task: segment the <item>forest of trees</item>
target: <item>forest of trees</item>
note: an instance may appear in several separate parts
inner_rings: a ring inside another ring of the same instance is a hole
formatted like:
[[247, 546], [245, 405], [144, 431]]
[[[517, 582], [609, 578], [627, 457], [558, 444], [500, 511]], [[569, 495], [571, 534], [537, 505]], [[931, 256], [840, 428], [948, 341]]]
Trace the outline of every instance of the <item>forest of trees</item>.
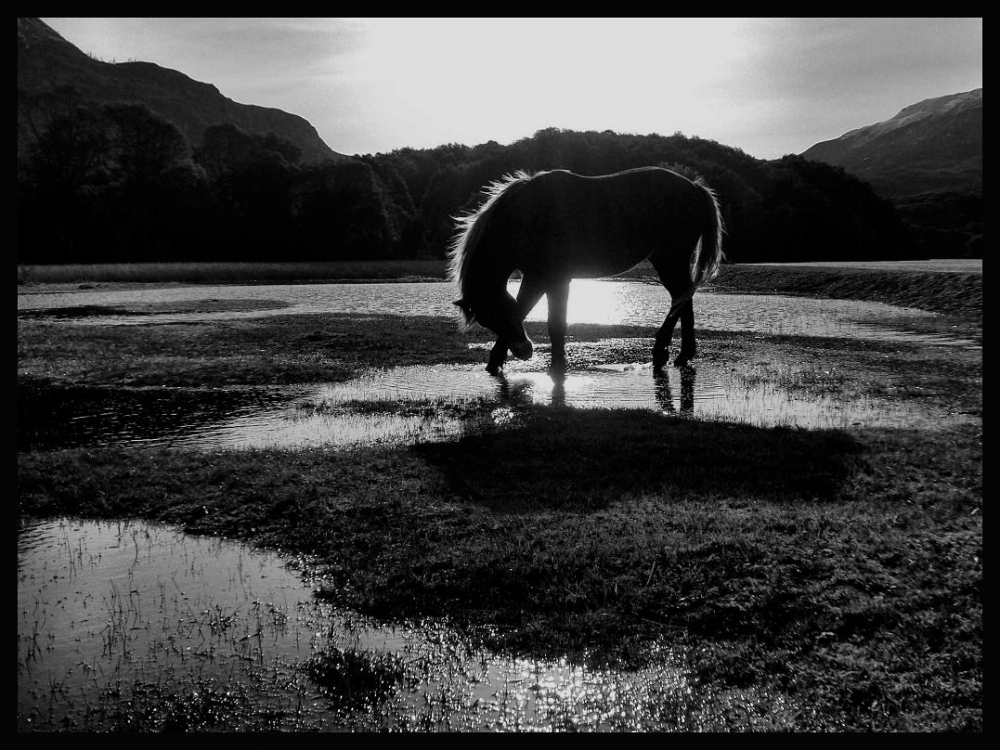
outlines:
[[474, 146], [449, 144], [430, 149], [403, 148], [387, 153], [312, 164], [302, 163], [298, 146], [278, 137], [250, 134], [232, 125], [213, 125], [195, 148], [175, 126], [140, 103], [90, 105], [51, 120], [18, 158], [17, 249], [18, 264], [199, 261], [290, 261], [443, 258], [454, 229], [453, 217], [475, 208], [483, 198], [482, 187], [508, 173], [563, 168], [582, 174], [602, 174], [645, 165], [662, 165], [689, 175], [701, 175], [718, 193], [727, 227], [726, 255], [735, 262], [916, 258], [918, 252], [891, 203], [875, 195], [869, 186], [838, 168], [792, 156], [767, 162], [709, 140], [683, 136], [637, 135], [545, 129], [505, 147], [493, 141]]

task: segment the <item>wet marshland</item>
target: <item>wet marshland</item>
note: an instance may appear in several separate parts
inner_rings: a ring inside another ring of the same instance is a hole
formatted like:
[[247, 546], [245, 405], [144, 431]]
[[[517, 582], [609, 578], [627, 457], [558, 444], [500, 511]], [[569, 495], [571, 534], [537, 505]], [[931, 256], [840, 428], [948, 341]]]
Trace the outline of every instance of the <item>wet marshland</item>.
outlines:
[[477, 648], [443, 622], [425, 621], [383, 626], [315, 599], [307, 564], [216, 538], [189, 536], [168, 527], [137, 522], [91, 522], [63, 519], [29, 525], [18, 535], [18, 729], [140, 729], [163, 725], [175, 729], [373, 730], [704, 730], [739, 725], [770, 730], [790, 725], [792, 709], [779, 698], [751, 690], [709, 697], [692, 688], [680, 667], [680, 656], [665, 643], [652, 649], [655, 662], [641, 671], [594, 669], [565, 662], [505, 658]]
[[[898, 425], [916, 417], [914, 410], [878, 403], [800, 397], [782, 387], [735, 376], [735, 366], [699, 363], [683, 372], [670, 368], [654, 376], [642, 350], [632, 362], [608, 364], [608, 351], [621, 342], [609, 338], [597, 344], [571, 346], [570, 369], [556, 377], [548, 369], [545, 346], [528, 362], [511, 361], [503, 378], [490, 377], [480, 365], [429, 365], [379, 368], [349, 382], [288, 387], [216, 389], [133, 389], [86, 387], [56, 390], [22, 387], [18, 399], [18, 450], [124, 443], [197, 448], [310, 447], [452, 439], [479, 425], [462, 420], [460, 406], [489, 400], [494, 406], [491, 422], [503, 422], [520, 406], [546, 404], [576, 408], [648, 408], [670, 415], [732, 420], [760, 426], [838, 427]], [[99, 291], [19, 295], [19, 312], [64, 324], [143, 325], [259, 317], [281, 313], [341, 312], [416, 315], [439, 314], [450, 307], [450, 285], [429, 283], [188, 287], [103, 293]], [[733, 330], [765, 335], [801, 335], [976, 347], [974, 341], [908, 333], [900, 322], [932, 314], [876, 303], [767, 296], [700, 294], [696, 302], [698, 330]], [[656, 329], [667, 297], [659, 285], [600, 281], [574, 281], [568, 322], [627, 325]], [[545, 321], [545, 299], [531, 313], [528, 321]], [[485, 362], [488, 345], [465, 344], [482, 349]], [[197, 302], [198, 311], [182, 311]]]
[[[385, 626], [315, 600], [308, 564], [216, 539], [191, 537], [166, 527], [59, 519], [22, 528], [18, 538], [18, 729], [52, 729], [121, 724], [124, 729], [142, 713], [121, 707], [124, 684], [131, 702], [173, 693], [178, 686], [200, 686], [187, 701], [160, 705], [176, 728], [203, 729], [240, 713], [241, 700], [249, 703], [258, 724], [223, 728], [578, 729], [652, 729], [789, 728], [796, 709], [758, 692], [708, 697], [691, 688], [680, 668], [683, 658], [663, 643], [648, 669], [636, 672], [593, 670], [564, 662], [525, 662], [488, 653], [439, 621]], [[570, 366], [563, 377], [549, 373], [545, 346], [528, 362], [513, 362], [501, 378], [489, 376], [481, 364], [386, 367], [345, 382], [301, 386], [212, 389], [21, 388], [18, 395], [18, 451], [117, 443], [172, 446], [190, 450], [329, 447], [450, 441], [470, 432], [516, 423], [520, 412], [539, 404], [576, 409], [648, 408], [666, 419], [727, 420], [762, 426], [827, 427], [941, 425], [969, 419], [964, 414], [930, 413], [918, 405], [805, 397], [785, 384], [748, 378], [746, 369], [716, 362], [654, 375], [645, 359], [609, 364], [606, 354], [622, 342], [610, 339], [571, 346]], [[430, 315], [449, 310], [451, 289], [445, 284], [414, 284], [187, 287], [132, 291], [19, 294], [19, 313], [58, 324], [150, 325], [313, 312]], [[695, 299], [698, 330], [741, 331], [759, 335], [822, 336], [976, 348], [970, 340], [906, 333], [904, 321], [929, 314], [875, 303], [702, 293]], [[568, 322], [631, 325], [654, 329], [661, 319], [667, 295], [656, 285], [618, 282], [573, 282]], [[528, 320], [545, 320], [544, 300]]]

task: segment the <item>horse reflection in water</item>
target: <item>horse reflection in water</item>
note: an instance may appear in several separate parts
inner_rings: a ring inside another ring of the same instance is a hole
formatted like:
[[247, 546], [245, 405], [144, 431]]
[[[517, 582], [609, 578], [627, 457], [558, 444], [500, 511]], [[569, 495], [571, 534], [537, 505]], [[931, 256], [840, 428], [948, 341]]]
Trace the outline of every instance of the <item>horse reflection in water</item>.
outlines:
[[[503, 371], [497, 374], [499, 382], [499, 394], [501, 401], [523, 407], [534, 405], [541, 400], [535, 396], [537, 391], [548, 392], [550, 405], [557, 407], [567, 407], [566, 386], [567, 375], [561, 369], [550, 369], [548, 375], [523, 373], [510, 379]], [[692, 366], [680, 369], [680, 406], [675, 405], [669, 374], [662, 369], [654, 373], [654, 393], [656, 401], [665, 413], [683, 416], [692, 416], [694, 411], [694, 396], [696, 372]]]
[[[671, 297], [671, 305], [655, 338], [652, 355], [654, 371], [668, 363], [669, 346], [677, 320], [681, 321], [681, 348], [674, 365], [683, 368], [696, 354], [692, 297], [699, 286], [714, 277], [722, 260], [723, 225], [715, 193], [699, 179], [693, 181], [665, 168], [645, 167], [603, 176], [579, 176], [563, 169], [532, 174], [518, 172], [486, 187], [487, 200], [477, 211], [458, 219], [458, 231], [450, 249], [449, 276], [459, 287], [460, 297], [455, 303], [460, 309], [465, 330], [476, 322], [498, 335], [486, 367], [491, 374], [500, 373], [509, 350], [520, 359], [530, 359], [534, 349], [522, 322], [544, 294], [548, 301], [548, 328], [554, 373], [565, 370], [566, 310], [571, 279], [620, 275], [648, 258]], [[507, 282], [515, 271], [521, 271], [522, 280], [516, 301], [507, 291]]]
[[676, 407], [673, 400], [669, 378], [666, 372], [661, 370], [654, 373], [656, 399], [667, 414], [678, 414], [682, 416], [692, 416], [694, 411], [694, 391], [696, 374], [694, 368], [686, 367], [680, 371], [680, 409]]

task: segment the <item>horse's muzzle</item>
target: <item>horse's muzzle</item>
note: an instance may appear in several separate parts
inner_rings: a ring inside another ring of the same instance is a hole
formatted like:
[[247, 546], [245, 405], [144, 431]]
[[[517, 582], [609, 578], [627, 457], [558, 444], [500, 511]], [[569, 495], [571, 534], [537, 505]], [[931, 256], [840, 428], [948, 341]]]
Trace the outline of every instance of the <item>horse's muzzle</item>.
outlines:
[[530, 359], [533, 353], [533, 346], [530, 340], [526, 338], [524, 341], [510, 344], [509, 347], [512, 353], [518, 358], [522, 360], [526, 360]]

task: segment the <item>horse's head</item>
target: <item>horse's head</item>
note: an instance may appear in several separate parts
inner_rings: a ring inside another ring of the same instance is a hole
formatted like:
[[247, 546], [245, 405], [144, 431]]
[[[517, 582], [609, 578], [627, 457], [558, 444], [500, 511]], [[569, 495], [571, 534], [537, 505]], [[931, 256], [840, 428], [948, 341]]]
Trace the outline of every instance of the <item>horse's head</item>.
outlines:
[[517, 308], [517, 303], [509, 293], [504, 292], [499, 298], [479, 300], [474, 304], [468, 302], [463, 299], [454, 303], [463, 313], [466, 324], [470, 325], [474, 322], [494, 332], [500, 340], [504, 341], [515, 356], [523, 360], [530, 359], [533, 353], [533, 345], [524, 328], [523, 322]]

